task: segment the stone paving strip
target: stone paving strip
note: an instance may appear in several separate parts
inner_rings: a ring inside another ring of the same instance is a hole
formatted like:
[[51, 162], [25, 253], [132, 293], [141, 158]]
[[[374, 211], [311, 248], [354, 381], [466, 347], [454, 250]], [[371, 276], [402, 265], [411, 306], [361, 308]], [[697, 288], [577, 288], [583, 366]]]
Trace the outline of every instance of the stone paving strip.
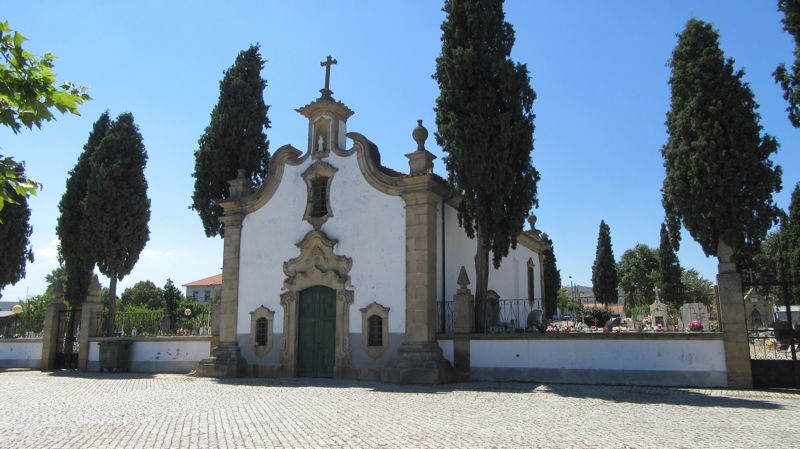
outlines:
[[248, 379], [218, 380], [176, 375], [50, 373], [11, 370], [0, 373], [0, 448], [391, 448], [678, 448], [797, 448], [799, 444], [800, 391], [749, 391], [516, 383], [464, 383], [433, 387], [387, 385], [382, 383], [317, 379]]

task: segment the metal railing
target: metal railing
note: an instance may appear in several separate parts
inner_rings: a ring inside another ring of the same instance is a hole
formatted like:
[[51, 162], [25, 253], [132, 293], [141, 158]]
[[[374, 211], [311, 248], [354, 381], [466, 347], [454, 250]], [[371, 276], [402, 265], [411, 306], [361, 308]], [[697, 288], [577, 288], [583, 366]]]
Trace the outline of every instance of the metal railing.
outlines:
[[[209, 312], [171, 317], [159, 311], [151, 312], [117, 312], [115, 320], [115, 336], [136, 337], [171, 335], [211, 335], [211, 313]], [[103, 316], [103, 324], [106, 324], [107, 316]]]
[[0, 338], [10, 339], [35, 338], [42, 338], [44, 322], [43, 316], [27, 316], [23, 314], [19, 314], [12, 317], [12, 318], [0, 323]]
[[[501, 299], [497, 301], [487, 301], [484, 325], [485, 333], [521, 333], [536, 332], [542, 319], [541, 300], [536, 298], [533, 302], [526, 298], [522, 299]], [[436, 301], [436, 325], [437, 333], [444, 334], [453, 333], [453, 327], [454, 305], [453, 301], [445, 301], [443, 306], [442, 301]], [[441, 319], [444, 312], [444, 321]]]
[[776, 334], [775, 330], [771, 329], [765, 329], [763, 330], [749, 330], [748, 333], [750, 356], [751, 360], [792, 360], [792, 355], [788, 335]]
[[436, 311], [436, 327], [437, 333], [444, 334], [448, 334], [453, 333], [453, 301], [444, 301], [444, 321], [442, 320], [443, 306], [442, 301], [437, 301], [435, 309]]

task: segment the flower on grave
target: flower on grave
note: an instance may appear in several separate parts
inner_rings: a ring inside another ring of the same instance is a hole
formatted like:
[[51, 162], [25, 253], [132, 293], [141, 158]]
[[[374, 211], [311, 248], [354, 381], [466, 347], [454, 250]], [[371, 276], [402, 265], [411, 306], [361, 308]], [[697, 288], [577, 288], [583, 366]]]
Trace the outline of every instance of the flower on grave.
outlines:
[[648, 325], [651, 324], [652, 321], [650, 316], [645, 315], [642, 320], [643, 323]]
[[573, 327], [571, 325], [567, 324], [562, 330], [564, 332], [571, 332], [573, 331]]
[[558, 332], [558, 328], [552, 325], [549, 325], [546, 330], [546, 332], [548, 332], [553, 333]]
[[597, 329], [597, 326], [593, 325], [589, 328], [593, 331], [597, 331], [598, 327]]
[[699, 320], [692, 320], [689, 327], [691, 331], [702, 331], [703, 329], [703, 325], [701, 321]]
[[610, 329], [606, 326], [605, 325], [602, 329], [603, 332], [605, 333], [609, 333], [610, 331]]
[[656, 326], [655, 330], [656, 332], [660, 332], [664, 330], [662, 324], [660, 323], [659, 322]]

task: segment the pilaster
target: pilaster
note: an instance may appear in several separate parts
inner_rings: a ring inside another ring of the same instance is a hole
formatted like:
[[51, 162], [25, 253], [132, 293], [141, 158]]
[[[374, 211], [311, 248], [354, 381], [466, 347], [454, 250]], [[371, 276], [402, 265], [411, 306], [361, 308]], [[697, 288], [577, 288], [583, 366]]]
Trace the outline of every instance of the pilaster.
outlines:
[[224, 207], [224, 213], [221, 219], [224, 229], [223, 270], [223, 276], [220, 305], [219, 328], [219, 345], [212, 349], [212, 357], [202, 360], [197, 371], [198, 375], [204, 377], [237, 377], [244, 366], [244, 360], [241, 356], [237, 341], [237, 324], [241, 229], [245, 214], [240, 199], [249, 193], [249, 183], [243, 170], [239, 170], [237, 178], [229, 182], [230, 187], [231, 199], [218, 202]]
[[743, 293], [741, 277], [736, 270], [736, 265], [732, 260], [733, 250], [720, 241], [718, 252], [719, 261], [717, 278], [721, 327], [723, 334], [729, 388], [741, 388], [748, 389], [752, 388], [752, 376]]
[[[398, 383], [441, 383], [453, 381], [453, 374], [451, 365], [443, 356], [435, 337], [436, 268], [437, 211], [443, 199], [424, 181], [415, 189], [409, 189], [401, 196], [406, 204], [406, 301], [405, 340], [398, 350], [398, 354], [384, 370], [381, 380]], [[427, 178], [433, 175], [423, 175], [418, 178]]]
[[87, 298], [82, 305], [80, 311], [80, 332], [78, 338], [79, 342], [78, 363], [78, 371], [88, 371], [89, 345], [89, 338], [94, 337], [99, 335], [101, 331], [103, 306], [101, 298], [101, 287], [97, 276], [93, 274]]
[[49, 371], [54, 369], [57, 349], [58, 338], [59, 316], [62, 311], [66, 310], [66, 306], [64, 302], [64, 295], [62, 287], [56, 284], [51, 301], [46, 308], [43, 329], [41, 364], [41, 371]]

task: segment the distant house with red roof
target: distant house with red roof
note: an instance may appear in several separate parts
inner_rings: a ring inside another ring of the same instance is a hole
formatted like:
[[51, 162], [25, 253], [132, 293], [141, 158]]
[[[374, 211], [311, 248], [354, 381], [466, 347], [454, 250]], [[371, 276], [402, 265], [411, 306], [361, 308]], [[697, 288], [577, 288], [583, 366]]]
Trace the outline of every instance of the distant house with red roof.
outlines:
[[195, 281], [183, 285], [186, 289], [186, 297], [191, 297], [203, 304], [207, 304], [211, 299], [215, 295], [221, 294], [222, 280], [222, 274], [212, 276]]

